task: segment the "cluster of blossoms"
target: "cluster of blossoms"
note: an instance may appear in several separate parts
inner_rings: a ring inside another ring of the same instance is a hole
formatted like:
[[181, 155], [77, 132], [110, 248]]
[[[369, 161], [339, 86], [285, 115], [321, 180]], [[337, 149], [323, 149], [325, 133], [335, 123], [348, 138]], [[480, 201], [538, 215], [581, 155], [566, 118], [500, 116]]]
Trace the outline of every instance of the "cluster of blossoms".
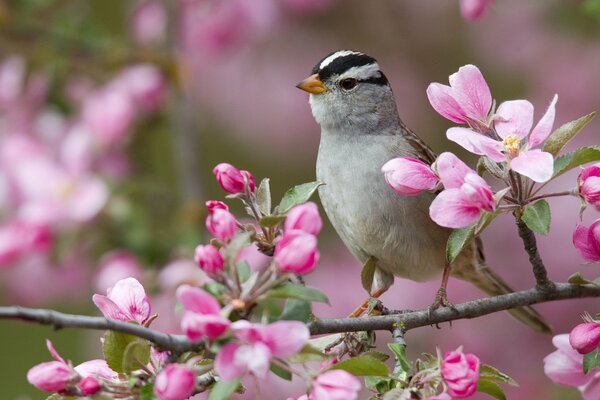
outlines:
[[[567, 192], [537, 195], [536, 184], [545, 184], [556, 175], [554, 164], [557, 151], [546, 150], [545, 143], [552, 133], [555, 116], [555, 108], [558, 97], [554, 96], [544, 114], [534, 127], [534, 107], [528, 100], [513, 100], [502, 102], [495, 111], [490, 90], [478, 67], [466, 65], [450, 76], [448, 85], [433, 83], [427, 88], [427, 95], [432, 106], [439, 114], [455, 123], [468, 125], [468, 127], [451, 127], [446, 131], [447, 138], [472, 153], [481, 156], [479, 173], [467, 166], [453, 154], [447, 152], [440, 155], [432, 165], [411, 157], [401, 157], [388, 161], [382, 168], [386, 181], [398, 194], [413, 196], [425, 191], [441, 191], [435, 198], [430, 207], [430, 217], [439, 225], [450, 228], [466, 228], [482, 220], [482, 214], [495, 215], [505, 212], [513, 212], [519, 215], [531, 204], [544, 198], [559, 195], [574, 195], [598, 209], [600, 201], [600, 163], [583, 169], [579, 175], [577, 187]], [[573, 237], [573, 242], [586, 261], [600, 261], [600, 219], [588, 228], [578, 224]], [[504, 182], [505, 186], [496, 191], [482, 178], [483, 171]]]
[[544, 362], [544, 371], [551, 380], [558, 384], [578, 388], [584, 400], [594, 400], [600, 398], [600, 363], [597, 358], [600, 344], [600, 321], [587, 315], [584, 318], [585, 322], [578, 325], [568, 334], [563, 334], [555, 336], [552, 341], [557, 350], [545, 357]]
[[14, 56], [5, 60], [0, 67], [0, 175], [0, 269], [14, 268], [15, 280], [19, 280], [21, 272], [54, 280], [58, 292], [66, 274], [75, 275], [69, 265], [84, 262], [83, 250], [71, 249], [69, 256], [57, 255], [55, 243], [79, 231], [99, 215], [109, 198], [109, 183], [124, 177], [128, 169], [124, 151], [132, 126], [137, 119], [156, 110], [163, 96], [164, 80], [160, 71], [151, 65], [143, 64], [127, 67], [105, 85], [95, 87], [92, 83], [82, 79], [71, 82], [66, 94], [74, 109], [73, 115], [65, 115], [46, 105], [49, 83], [47, 76], [34, 72], [28, 79], [23, 58]]

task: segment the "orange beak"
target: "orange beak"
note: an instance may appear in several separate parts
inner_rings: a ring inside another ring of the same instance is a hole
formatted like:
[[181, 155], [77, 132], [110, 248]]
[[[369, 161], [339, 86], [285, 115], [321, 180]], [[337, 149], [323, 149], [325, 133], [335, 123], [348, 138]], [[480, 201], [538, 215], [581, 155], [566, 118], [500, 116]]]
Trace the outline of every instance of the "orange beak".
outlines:
[[318, 74], [313, 74], [299, 83], [296, 87], [309, 93], [314, 94], [320, 94], [326, 91], [327, 89], [323, 82], [319, 78]]

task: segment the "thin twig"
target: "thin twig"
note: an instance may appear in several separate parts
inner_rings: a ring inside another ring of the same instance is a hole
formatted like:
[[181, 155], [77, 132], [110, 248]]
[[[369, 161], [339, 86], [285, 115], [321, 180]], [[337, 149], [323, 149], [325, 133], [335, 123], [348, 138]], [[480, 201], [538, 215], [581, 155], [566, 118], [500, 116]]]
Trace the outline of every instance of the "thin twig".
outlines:
[[569, 191], [565, 191], [561, 192], [546, 194], [541, 195], [532, 197], [527, 200], [527, 203], [532, 203], [538, 200], [551, 197], [555, 197], [573, 195], [573, 193], [570, 189]]
[[540, 256], [537, 245], [535, 236], [533, 232], [519, 216], [515, 215], [519, 235], [523, 241], [524, 247], [529, 256], [529, 260], [533, 268], [533, 272], [536, 280], [536, 287], [541, 290], [546, 290], [552, 288], [554, 284], [547, 276], [547, 271]]

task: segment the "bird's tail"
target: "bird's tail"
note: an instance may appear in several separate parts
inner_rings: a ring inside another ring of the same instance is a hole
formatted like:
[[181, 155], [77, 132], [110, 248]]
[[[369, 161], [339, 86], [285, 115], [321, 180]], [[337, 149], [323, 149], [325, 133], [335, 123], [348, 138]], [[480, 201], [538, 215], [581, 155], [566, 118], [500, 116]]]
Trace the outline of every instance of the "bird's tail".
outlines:
[[[455, 277], [472, 283], [490, 296], [495, 296], [515, 292], [512, 288], [486, 264], [483, 252], [483, 247], [482, 242], [477, 236], [461, 253], [452, 264], [451, 274]], [[537, 331], [545, 333], [552, 333], [552, 329], [542, 316], [530, 306], [519, 307], [508, 311], [512, 316], [526, 325]]]

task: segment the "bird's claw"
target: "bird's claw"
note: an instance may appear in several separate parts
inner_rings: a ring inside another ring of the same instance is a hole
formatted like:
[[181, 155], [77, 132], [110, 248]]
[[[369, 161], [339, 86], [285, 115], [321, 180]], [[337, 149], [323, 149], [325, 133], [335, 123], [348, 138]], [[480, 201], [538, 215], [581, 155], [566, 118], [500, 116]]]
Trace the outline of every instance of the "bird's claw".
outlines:
[[[428, 310], [428, 314], [430, 321], [433, 316], [433, 312], [439, 308], [444, 307], [450, 308], [456, 311], [456, 306], [448, 300], [447, 295], [446, 289], [444, 287], [440, 287], [436, 295], [434, 302], [429, 306]], [[435, 323], [436, 328], [441, 329], [438, 323]]]

